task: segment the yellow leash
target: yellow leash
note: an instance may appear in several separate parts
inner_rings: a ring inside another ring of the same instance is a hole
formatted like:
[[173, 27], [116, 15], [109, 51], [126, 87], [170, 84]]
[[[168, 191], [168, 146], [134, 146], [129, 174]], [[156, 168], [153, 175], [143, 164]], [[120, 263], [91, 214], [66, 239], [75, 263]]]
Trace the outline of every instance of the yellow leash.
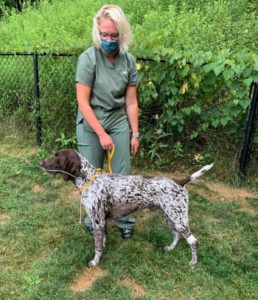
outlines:
[[[97, 168], [93, 175], [88, 182], [86, 182], [80, 190], [80, 192], [82, 192], [86, 190], [91, 184], [95, 179], [99, 173], [99, 172], [103, 170], [101, 168]], [[112, 172], [112, 168], [111, 163], [114, 155], [115, 149], [115, 145], [113, 145], [113, 147], [111, 151], [108, 151], [107, 156], [107, 158], [108, 170], [111, 175]]]
[[81, 193], [87, 189], [97, 176], [102, 169], [98, 168], [98, 170], [97, 168], [93, 175], [88, 182], [86, 182], [80, 190]]
[[111, 151], [108, 151], [107, 155], [107, 159], [108, 169], [109, 173], [112, 174], [112, 168], [111, 164], [115, 151], [115, 145], [113, 145], [113, 147]]

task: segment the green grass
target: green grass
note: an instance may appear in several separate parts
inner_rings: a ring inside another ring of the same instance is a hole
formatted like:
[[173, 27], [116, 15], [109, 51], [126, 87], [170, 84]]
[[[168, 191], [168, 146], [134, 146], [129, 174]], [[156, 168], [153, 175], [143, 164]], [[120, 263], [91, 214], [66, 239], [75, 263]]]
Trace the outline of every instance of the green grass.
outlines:
[[[135, 235], [131, 240], [122, 240], [116, 227], [112, 222], [108, 224], [109, 236], [107, 246], [99, 267], [106, 272], [104, 276], [95, 281], [90, 289], [76, 293], [71, 291], [70, 286], [86, 267], [86, 263], [92, 258], [94, 249], [90, 236], [76, 222], [79, 216], [79, 198], [72, 184], [63, 182], [59, 177], [50, 177], [42, 173], [37, 164], [43, 154], [28, 144], [17, 140], [15, 136], [0, 139], [0, 265], [0, 299], [56, 299], [60, 300], [103, 299], [135, 299], [132, 290], [123, 284], [123, 278], [131, 278], [144, 289], [145, 293], [137, 299], [257, 299], [258, 292], [257, 281], [258, 262], [257, 247], [257, 203], [258, 197], [230, 202], [215, 196], [211, 199], [202, 195], [194, 188], [190, 191], [190, 217], [192, 230], [199, 241], [199, 263], [195, 269], [189, 268], [190, 250], [185, 241], [181, 240], [173, 252], [165, 253], [162, 248], [171, 241], [170, 233], [157, 211], [149, 214], [140, 212], [136, 213], [137, 223]], [[205, 191], [210, 192], [203, 182]], [[199, 182], [196, 187], [200, 190]]]

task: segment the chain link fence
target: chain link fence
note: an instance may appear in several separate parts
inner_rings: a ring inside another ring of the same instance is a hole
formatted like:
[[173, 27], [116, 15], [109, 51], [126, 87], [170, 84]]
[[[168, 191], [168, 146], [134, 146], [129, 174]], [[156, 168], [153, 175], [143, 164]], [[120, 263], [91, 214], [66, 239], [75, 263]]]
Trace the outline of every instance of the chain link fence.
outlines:
[[0, 89], [0, 115], [1, 119], [6, 118], [13, 120], [14, 124], [19, 124], [19, 129], [31, 132], [36, 132], [37, 139], [37, 143], [41, 145], [41, 141], [46, 145], [53, 143], [52, 136], [59, 137], [62, 133], [67, 136], [75, 134], [75, 118], [77, 108], [75, 90], [75, 71], [77, 59], [77, 55], [61, 54], [56, 55], [26, 54], [12, 54], [6, 53], [0, 55], [0, 78], [1, 82]]
[[[77, 106], [75, 90], [75, 74], [78, 55], [74, 54], [64, 54], [12, 53], [0, 53], [0, 118], [5, 119], [10, 118], [14, 125], [18, 124], [20, 130], [33, 133], [38, 145], [49, 146], [54, 143], [55, 139], [61, 138], [71, 140], [75, 133], [75, 122], [77, 110]], [[154, 109], [142, 112], [142, 123], [147, 123], [151, 116], [159, 112], [158, 102]], [[138, 59], [147, 65], [153, 63], [153, 59], [145, 58]], [[160, 61], [164, 63], [165, 59]]]
[[[62, 144], [75, 142], [75, 122], [77, 110], [77, 106], [75, 90], [75, 72], [78, 55], [72, 54], [40, 54], [36, 53], [32, 54], [22, 53], [18, 54], [8, 53], [0, 53], [0, 118], [3, 120], [9, 118], [21, 131], [31, 132], [31, 137], [35, 139], [40, 146], [41, 142], [46, 147], [52, 147], [57, 139], [62, 140]], [[248, 118], [245, 132], [243, 138], [240, 161], [240, 173], [244, 174], [245, 165], [249, 158], [252, 131], [255, 127], [255, 119], [257, 119], [258, 85], [254, 83], [253, 87], [251, 111]], [[153, 63], [153, 59], [138, 59], [146, 64]], [[144, 113], [146, 114], [156, 115], [150, 106], [151, 111]], [[143, 114], [140, 119], [145, 119]]]
[[[0, 65], [0, 76], [1, 80], [0, 89], [0, 113], [1, 119], [15, 115], [17, 119], [26, 127], [33, 119], [31, 112], [33, 112], [34, 106], [34, 92], [33, 60], [31, 56], [26, 55], [16, 56], [9, 54], [1, 56]], [[26, 122], [23, 122], [24, 118], [26, 118]], [[27, 120], [29, 116], [30, 120]]]

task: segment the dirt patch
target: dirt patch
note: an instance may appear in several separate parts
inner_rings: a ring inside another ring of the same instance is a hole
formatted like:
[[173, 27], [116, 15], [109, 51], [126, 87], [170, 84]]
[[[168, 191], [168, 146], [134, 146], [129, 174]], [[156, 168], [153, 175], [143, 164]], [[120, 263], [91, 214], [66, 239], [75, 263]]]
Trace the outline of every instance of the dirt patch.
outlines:
[[238, 189], [221, 183], [207, 182], [202, 181], [203, 187], [199, 186], [197, 182], [197, 184], [193, 184], [187, 187], [189, 191], [193, 191], [211, 201], [214, 200], [220, 200], [232, 202], [235, 201], [241, 201], [241, 208], [237, 211], [242, 211], [247, 213], [252, 216], [255, 216], [257, 212], [256, 211], [250, 204], [248, 200], [254, 198], [258, 198], [258, 195], [244, 189]]
[[56, 187], [60, 186], [60, 185], [64, 184], [64, 180], [61, 178], [54, 178], [52, 181], [52, 185]]
[[35, 193], [39, 193], [43, 192], [43, 187], [41, 185], [37, 184], [35, 184], [32, 188], [33, 192]]
[[122, 280], [122, 284], [126, 287], [130, 289], [132, 292], [133, 297], [136, 298], [143, 296], [145, 293], [145, 292], [144, 288], [140, 285], [136, 283], [134, 279], [127, 277]]
[[63, 181], [62, 186], [62, 193], [63, 193], [68, 197], [71, 199], [77, 199], [79, 198], [80, 200], [80, 192], [75, 186], [72, 182], [67, 183]]
[[253, 193], [245, 189], [240, 189], [229, 186], [222, 183], [208, 182], [202, 180], [198, 180], [198, 181], [192, 183], [188, 185], [187, 186], [187, 190], [196, 192], [198, 194], [203, 196], [209, 200], [226, 200], [232, 202], [232, 201], [241, 200], [246, 200], [252, 198], [258, 198], [258, 194]]
[[208, 215], [210, 216], [207, 216], [207, 220], [208, 219], [210, 223], [218, 223], [222, 220], [219, 218], [217, 218], [212, 215]]
[[201, 185], [199, 184], [200, 180], [199, 182], [196, 183], [196, 182], [191, 183], [188, 185], [186, 187], [188, 191], [193, 191], [198, 194], [206, 198], [212, 200], [212, 199], [216, 199], [218, 198], [218, 194], [217, 191], [212, 190], [206, 186], [204, 181], [201, 181]]
[[77, 190], [73, 184], [69, 184], [65, 183], [64, 184], [59, 195], [59, 199], [58, 197], [59, 203], [61, 203], [64, 205], [70, 205], [73, 203], [74, 205], [79, 207], [80, 203], [80, 194], [79, 190]]
[[32, 147], [28, 148], [22, 147], [18, 148], [16, 144], [15, 149], [12, 144], [9, 144], [5, 145], [1, 145], [2, 151], [0, 152], [6, 154], [7, 152], [9, 156], [17, 158], [21, 157], [25, 155], [32, 155], [36, 153], [37, 153], [38, 149], [37, 147]]
[[206, 184], [210, 190], [217, 193], [220, 197], [225, 199], [229, 201], [240, 200], [244, 200], [250, 198], [255, 198], [258, 196], [244, 189], [237, 189], [226, 185], [221, 183], [206, 183]]
[[80, 191], [76, 189], [73, 187], [73, 188], [70, 192], [68, 196], [71, 200], [77, 199], [75, 200], [80, 199]]
[[250, 207], [247, 206], [245, 207], [243, 207], [237, 211], [241, 211], [246, 213], [252, 216], [255, 216], [257, 213], [255, 209], [249, 206]]
[[0, 214], [0, 224], [5, 225], [3, 224], [7, 224], [11, 221], [11, 217], [9, 215], [5, 214]]
[[106, 271], [103, 270], [98, 267], [94, 267], [96, 268], [87, 268], [82, 272], [77, 281], [73, 283], [70, 287], [70, 289], [74, 292], [80, 292], [90, 288], [97, 279], [101, 278], [106, 275]]

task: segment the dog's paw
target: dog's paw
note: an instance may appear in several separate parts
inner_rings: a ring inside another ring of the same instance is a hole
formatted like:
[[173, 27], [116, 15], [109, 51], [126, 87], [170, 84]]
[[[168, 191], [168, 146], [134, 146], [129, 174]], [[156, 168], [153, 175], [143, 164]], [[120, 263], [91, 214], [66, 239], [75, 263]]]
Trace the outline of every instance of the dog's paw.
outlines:
[[89, 267], [95, 267], [97, 264], [98, 263], [94, 260], [91, 260], [88, 264]]
[[169, 252], [170, 250], [169, 246], [165, 246], [164, 249], [165, 252]]
[[189, 264], [192, 269], [194, 269], [196, 267], [197, 261], [190, 261], [190, 263]]
[[165, 252], [169, 252], [173, 250], [175, 248], [170, 246], [165, 246], [164, 249]]

